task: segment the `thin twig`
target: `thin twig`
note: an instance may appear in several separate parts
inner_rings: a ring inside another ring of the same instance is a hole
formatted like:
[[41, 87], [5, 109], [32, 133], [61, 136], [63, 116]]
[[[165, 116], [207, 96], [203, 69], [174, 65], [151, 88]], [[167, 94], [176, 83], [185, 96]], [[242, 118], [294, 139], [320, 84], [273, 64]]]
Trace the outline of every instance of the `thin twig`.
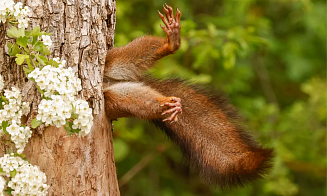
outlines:
[[260, 55], [255, 55], [254, 66], [255, 70], [257, 73], [260, 80], [260, 82], [261, 86], [266, 98], [267, 98], [268, 102], [270, 102], [276, 105], [277, 108], [279, 108], [279, 104], [272, 86], [270, 80], [268, 72], [265, 66], [264, 67], [260, 61], [260, 57], [257, 57]]
[[155, 153], [151, 153], [146, 156], [143, 158], [132, 168], [119, 179], [119, 187], [121, 187], [124, 185], [129, 181], [139, 172], [146, 167], [149, 163], [163, 152], [167, 150], [170, 147], [164, 147], [162, 148], [158, 148], [158, 151]]
[[139, 172], [148, 165], [148, 163], [154, 159], [154, 158], [158, 156], [158, 154], [156, 154], [152, 153], [146, 156], [138, 163], [123, 176], [119, 179], [119, 187], [122, 187], [124, 185]]

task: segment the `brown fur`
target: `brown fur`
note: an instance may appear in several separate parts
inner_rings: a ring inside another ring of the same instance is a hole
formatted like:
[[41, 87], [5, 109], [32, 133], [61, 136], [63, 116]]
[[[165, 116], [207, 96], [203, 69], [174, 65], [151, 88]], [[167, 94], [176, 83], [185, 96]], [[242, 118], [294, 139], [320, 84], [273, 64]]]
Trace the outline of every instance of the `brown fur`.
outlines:
[[182, 99], [183, 113], [179, 118], [179, 121], [175, 123], [163, 122], [159, 119], [153, 121], [157, 126], [164, 130], [170, 139], [179, 145], [187, 161], [194, 167], [199, 169], [204, 180], [210, 183], [219, 185], [223, 187], [226, 186], [241, 185], [252, 181], [262, 176], [271, 165], [272, 149], [264, 149], [254, 141], [252, 137], [244, 131], [237, 121], [237, 115], [232, 106], [228, 104], [226, 100], [216, 95], [212, 95], [201, 88], [194, 89], [183, 82], [175, 80], [168, 80], [162, 81], [146, 79], [145, 83], [154, 89], [167, 96], [172, 94]]
[[[163, 81], [148, 79], [143, 75], [143, 71], [154, 65], [157, 60], [175, 52], [180, 46], [180, 14], [179, 10], [175, 18], [172, 18], [172, 7], [164, 8], [167, 20], [160, 13], [159, 15], [166, 25], [163, 29], [167, 34], [167, 39], [150, 36], [146, 36], [135, 40], [123, 47], [110, 50], [107, 55], [104, 76], [108, 86], [104, 88], [106, 114], [109, 119], [134, 116], [143, 119], [151, 120], [158, 126], [164, 130], [170, 139], [179, 145], [185, 158], [189, 161], [190, 165], [199, 169], [202, 176], [209, 183], [217, 184], [222, 187], [226, 186], [241, 185], [261, 177], [264, 172], [271, 167], [272, 149], [264, 149], [247, 134], [239, 124], [234, 108], [222, 98], [213, 93], [209, 93], [201, 88], [187, 85], [184, 81], [168, 80]], [[166, 102], [175, 103], [171, 100], [172, 96], [181, 98], [181, 102], [183, 113], [178, 115], [178, 121], [173, 123], [169, 122], [162, 122], [169, 114], [161, 115], [161, 113], [174, 106], [160, 106]]]
[[142, 71], [146, 70], [153, 66], [157, 60], [172, 53], [174, 53], [168, 49], [167, 41], [166, 39], [152, 36], [143, 36], [145, 37], [138, 38], [134, 40], [127, 45], [123, 47], [116, 48], [109, 50], [106, 59], [105, 73], [105, 77], [112, 79], [110, 80], [129, 81], [136, 81], [142, 78]]

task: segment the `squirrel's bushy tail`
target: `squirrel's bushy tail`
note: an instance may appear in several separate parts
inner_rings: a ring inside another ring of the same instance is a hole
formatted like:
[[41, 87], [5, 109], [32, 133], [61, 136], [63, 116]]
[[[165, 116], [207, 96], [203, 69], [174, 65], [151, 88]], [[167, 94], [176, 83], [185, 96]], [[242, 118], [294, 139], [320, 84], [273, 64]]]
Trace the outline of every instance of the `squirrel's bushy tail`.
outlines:
[[183, 111], [177, 122], [171, 123], [158, 120], [153, 121], [157, 126], [164, 130], [170, 139], [179, 145], [186, 160], [194, 167], [200, 170], [201, 175], [204, 180], [212, 184], [216, 184], [222, 187], [242, 185], [257, 179], [261, 177], [272, 165], [271, 160], [273, 156], [273, 150], [261, 146], [247, 133], [243, 130], [238, 121], [236, 113], [233, 107], [227, 103], [225, 99], [207, 92], [202, 89], [186, 85], [182, 81], [173, 80], [155, 81], [151, 79], [146, 79], [145, 83], [160, 92], [166, 96], [173, 96], [181, 98], [182, 109]]

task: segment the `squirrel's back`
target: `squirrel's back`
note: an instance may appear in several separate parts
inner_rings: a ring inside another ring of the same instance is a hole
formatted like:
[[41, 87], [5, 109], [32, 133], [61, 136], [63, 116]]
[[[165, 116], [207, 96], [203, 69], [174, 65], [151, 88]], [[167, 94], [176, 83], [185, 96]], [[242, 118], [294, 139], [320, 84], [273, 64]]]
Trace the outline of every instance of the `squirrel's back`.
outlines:
[[187, 85], [185, 82], [176, 80], [166, 80], [160, 81], [153, 79], [144, 79], [144, 83], [166, 96], [175, 96], [181, 98], [183, 107], [183, 113], [179, 117], [178, 122], [163, 122], [160, 120], [152, 120], [156, 125], [165, 131], [169, 138], [180, 146], [183, 155], [190, 164], [192, 166], [200, 170], [201, 175], [204, 180], [212, 184], [217, 184], [221, 187], [239, 185], [245, 184], [259, 178], [272, 166], [271, 162], [273, 150], [268, 148], [264, 148], [254, 141], [252, 137], [244, 131], [243, 127], [239, 124], [237, 115], [234, 108], [223, 98], [214, 94], [197, 87]]

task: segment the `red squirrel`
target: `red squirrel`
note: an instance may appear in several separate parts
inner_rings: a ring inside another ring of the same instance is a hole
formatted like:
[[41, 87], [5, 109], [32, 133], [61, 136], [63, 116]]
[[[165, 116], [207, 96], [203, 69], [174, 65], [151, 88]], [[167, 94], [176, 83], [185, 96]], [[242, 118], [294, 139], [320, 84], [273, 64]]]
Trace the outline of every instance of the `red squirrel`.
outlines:
[[165, 16], [158, 11], [159, 15], [165, 26], [161, 26], [168, 38], [163, 38], [152, 36], [145, 36], [134, 40], [125, 46], [114, 48], [108, 51], [104, 71], [104, 78], [107, 82], [104, 90], [106, 114], [108, 119], [115, 119], [123, 117], [136, 117], [149, 120], [165, 131], [169, 138], [179, 146], [185, 158], [191, 166], [197, 168], [205, 181], [222, 187], [242, 185], [262, 177], [268, 169], [272, 167], [271, 160], [273, 156], [273, 149], [264, 148], [257, 143], [252, 138], [237, 122], [237, 116], [233, 107], [222, 98], [201, 88], [188, 85], [186, 81], [170, 80], [158, 80], [147, 77], [143, 72], [153, 66], [157, 60], [174, 53], [178, 50], [181, 44], [180, 32], [181, 28], [180, 23], [181, 13], [178, 9], [175, 17], [171, 6], [165, 5], [163, 9]]

